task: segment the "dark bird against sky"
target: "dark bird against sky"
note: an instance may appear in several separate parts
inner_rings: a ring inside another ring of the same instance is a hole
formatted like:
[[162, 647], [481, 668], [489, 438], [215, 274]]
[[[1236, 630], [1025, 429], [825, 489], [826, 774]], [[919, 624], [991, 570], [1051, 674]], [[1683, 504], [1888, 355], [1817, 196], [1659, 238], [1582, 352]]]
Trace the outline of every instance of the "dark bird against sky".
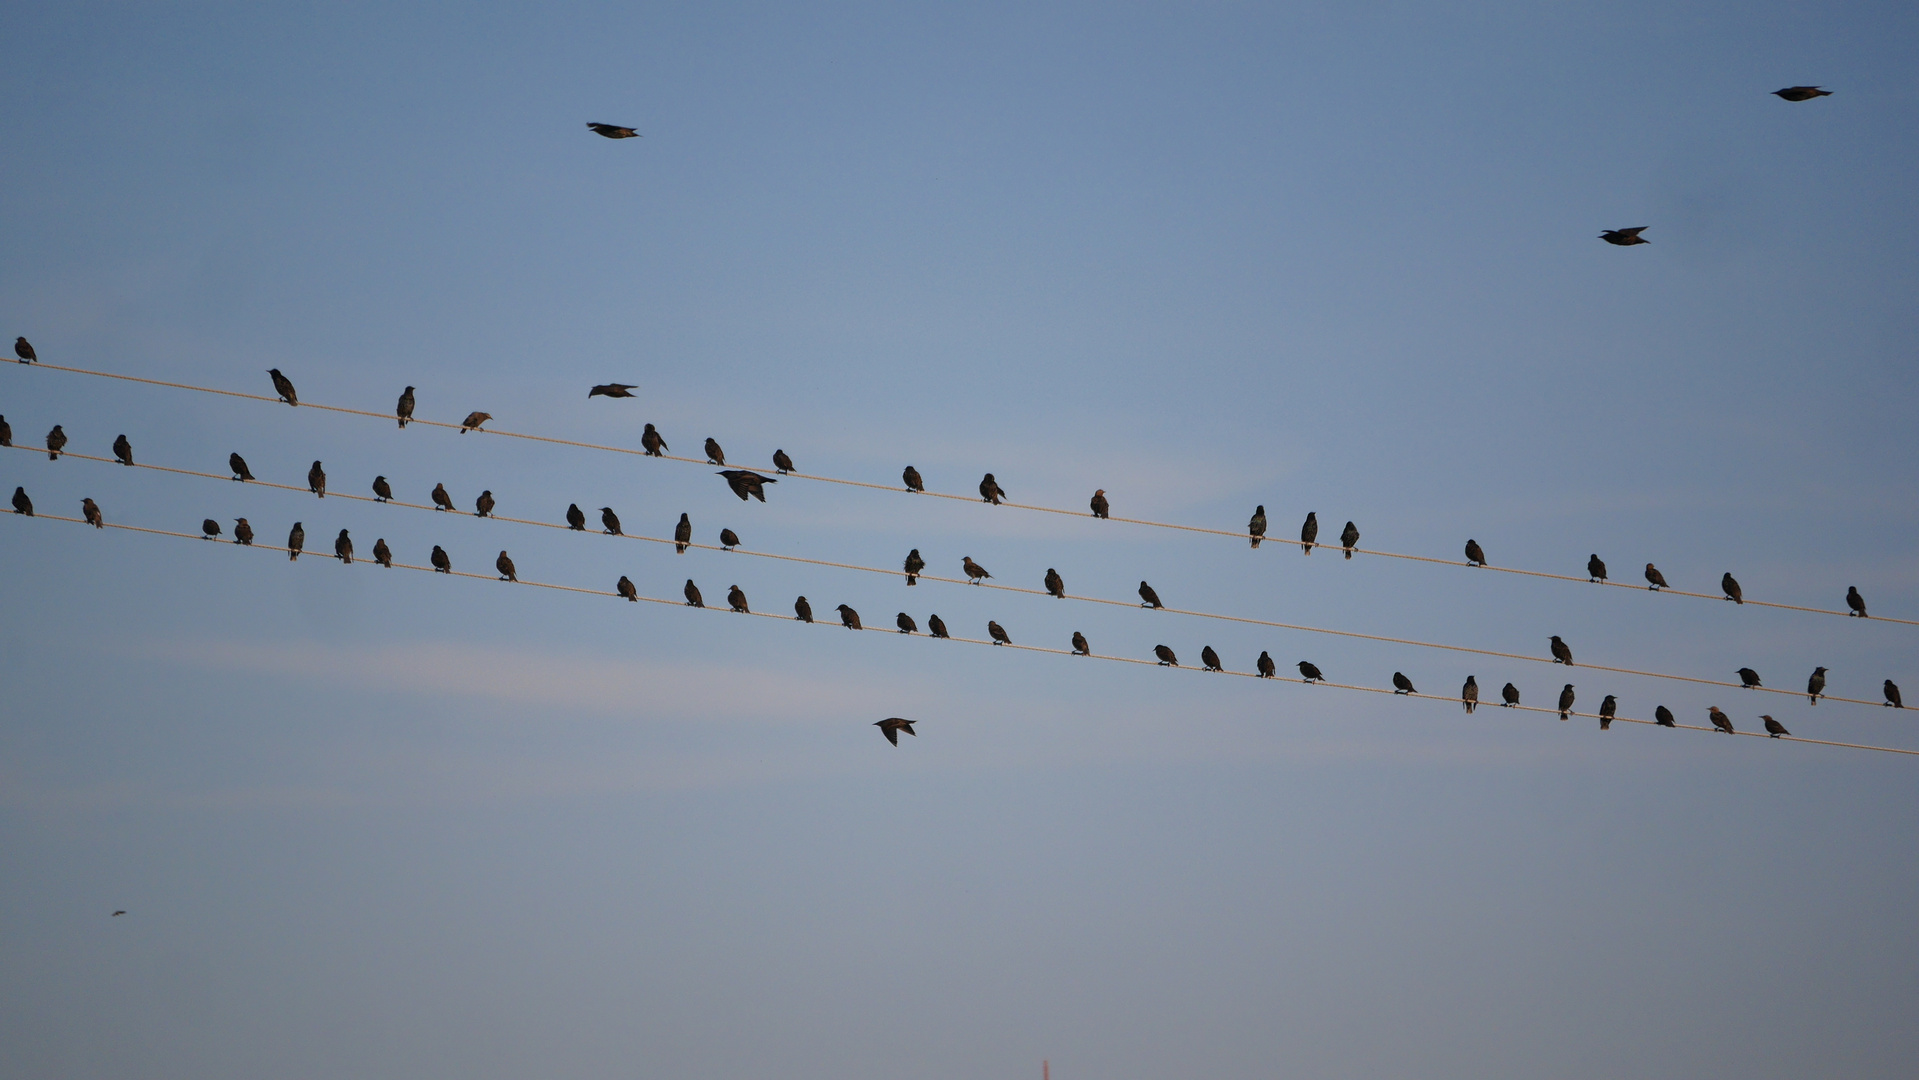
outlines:
[[913, 726], [915, 721], [903, 718], [889, 717], [875, 724], [892, 745], [898, 746], [898, 734], [902, 731], [909, 735], [917, 736]]
[[664, 451], [670, 449], [664, 441], [663, 437], [658, 433], [653, 423], [645, 423], [641, 440], [646, 456], [663, 456]]
[[407, 386], [396, 402], [396, 416], [399, 428], [403, 429], [412, 419], [415, 407], [415, 387]]
[[611, 398], [622, 399], [633, 397], [631, 391], [636, 388], [636, 384], [609, 383], [594, 385], [589, 391], [588, 397], [603, 396]]
[[633, 128], [597, 122], [587, 122], [587, 126], [595, 133], [609, 139], [621, 139], [643, 137]]
[[1639, 226], [1629, 228], [1610, 230], [1604, 230], [1599, 237], [1609, 243], [1618, 246], [1629, 246], [1650, 243], [1639, 235], [1649, 226]]
[[255, 479], [242, 456], [236, 452], [229, 454], [229, 467], [232, 472], [234, 481], [249, 481]]
[[298, 406], [297, 395], [293, 383], [276, 368], [268, 370], [274, 389], [280, 398], [291, 406]]

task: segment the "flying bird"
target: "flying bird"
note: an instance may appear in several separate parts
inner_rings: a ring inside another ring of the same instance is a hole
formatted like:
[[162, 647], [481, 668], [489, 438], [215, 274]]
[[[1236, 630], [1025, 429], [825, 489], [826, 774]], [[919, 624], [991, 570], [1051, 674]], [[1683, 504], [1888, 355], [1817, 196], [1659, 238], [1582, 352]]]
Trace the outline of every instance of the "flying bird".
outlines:
[[1762, 686], [1760, 676], [1755, 670], [1748, 667], [1743, 667], [1737, 670], [1743, 688], [1756, 688]]
[[1048, 593], [1055, 598], [1065, 598], [1063, 580], [1054, 568], [1049, 568], [1045, 577], [1044, 582]]
[[1305, 661], [1300, 661], [1297, 666], [1302, 678], [1308, 682], [1324, 681], [1323, 673], [1312, 663]]
[[517, 575], [514, 563], [506, 551], [502, 549], [496, 560], [496, 570], [499, 574], [501, 580], [509, 582], [517, 582]]
[[1607, 580], [1607, 571], [1606, 564], [1595, 553], [1590, 555], [1587, 565], [1590, 582], [1603, 583]]
[[750, 613], [746, 595], [738, 585], [734, 584], [730, 586], [727, 598], [730, 610], [737, 613]]
[[1855, 586], [1849, 586], [1846, 599], [1849, 610], [1849, 616], [1868, 617], [1866, 604], [1862, 596]]
[[255, 479], [244, 460], [238, 452], [230, 453], [228, 465], [233, 474], [232, 480], [239, 481], [250, 481]]
[[1217, 653], [1211, 646], [1207, 645], [1202, 648], [1201, 657], [1204, 671], [1222, 671], [1223, 667]]
[[1109, 519], [1110, 505], [1103, 489], [1097, 489], [1091, 498], [1090, 503], [1092, 514], [1096, 519]]
[[1251, 547], [1257, 549], [1267, 530], [1267, 519], [1263, 504], [1257, 506], [1255, 511], [1248, 523], [1248, 531]]
[[896, 626], [901, 634], [914, 634], [918, 629], [916, 621], [908, 613], [899, 612], [896, 617]]
[[1676, 727], [1676, 720], [1670, 709], [1663, 705], [1658, 705], [1655, 710], [1655, 721], [1659, 726]]
[[987, 628], [988, 632], [995, 645], [1011, 644], [1010, 637], [1004, 629], [995, 621], [988, 620]]
[[859, 630], [863, 628], [858, 612], [848, 605], [843, 603], [836, 606], [836, 610], [840, 613], [843, 626], [851, 630]]
[[1609, 730], [1612, 722], [1616, 716], [1617, 704], [1615, 695], [1608, 694], [1603, 700], [1598, 710], [1598, 714], [1600, 721], [1600, 727], [1602, 731]]
[[1889, 707], [1904, 708], [1899, 686], [1888, 678], [1883, 684], [1883, 690], [1886, 700], [1884, 704]]
[[642, 445], [647, 456], [663, 456], [663, 452], [670, 449], [652, 423], [646, 423], [642, 436]]
[[103, 518], [100, 509], [95, 501], [89, 497], [82, 499], [83, 520], [100, 530], [104, 528]]
[[1825, 687], [1827, 667], [1817, 667], [1809, 678], [1807, 689], [1810, 703], [1816, 706], [1818, 698], [1822, 695]]
[[692, 528], [688, 514], [683, 512], [675, 528], [674, 535], [676, 554], [683, 554], [691, 542]]
[[372, 552], [375, 562], [383, 568], [392, 568], [392, 554], [383, 537], [376, 539]]
[[1479, 690], [1474, 676], [1469, 675], [1462, 688], [1461, 697], [1464, 711], [1470, 714], [1475, 711], [1479, 700]]
[[1256, 670], [1259, 678], [1272, 678], [1276, 676], [1276, 665], [1268, 651], [1262, 651], [1256, 663]]
[[593, 122], [585, 124], [595, 133], [609, 139], [621, 139], [637, 137], [641, 137], [637, 131], [629, 127]]
[[915, 721], [903, 718], [891, 717], [874, 723], [879, 728], [881, 732], [893, 746], [898, 746], [898, 733], [904, 730], [905, 734], [916, 736], [916, 732], [913, 727]]
[[696, 607], [704, 607], [702, 596], [700, 591], [693, 580], [688, 578], [683, 589], [686, 605]]
[[1552, 635], [1550, 641], [1550, 650], [1555, 662], [1571, 666], [1575, 666], [1570, 648], [1559, 635]]
[[1146, 581], [1142, 580], [1138, 588], [1138, 594], [1141, 598], [1143, 607], [1158, 609], [1164, 607], [1156, 592]]
[[569, 529], [573, 531], [585, 531], [585, 514], [575, 503], [571, 503], [568, 508], [565, 516]]
[[1418, 693], [1408, 677], [1397, 671], [1392, 675], [1392, 683], [1395, 688], [1394, 693], [1408, 695]]
[[1502, 707], [1512, 707], [1518, 705], [1520, 701], [1520, 692], [1514, 684], [1507, 682], [1502, 689]]
[[489, 412], [473, 411], [468, 414], [461, 424], [460, 435], [472, 430], [477, 430], [486, 422], [493, 417]]
[[916, 548], [911, 550], [904, 561], [903, 568], [908, 586], [915, 586], [917, 582], [917, 577], [923, 570], [925, 566], [924, 560], [921, 556], [919, 550]]
[[117, 910], [112, 913], [110, 917], [116, 917], [126, 915], [128, 911], [122, 910]]
[[979, 485], [979, 490], [984, 500], [996, 506], [1007, 496], [997, 482], [993, 474], [989, 472], [985, 474]]
[[1486, 566], [1486, 560], [1481, 546], [1473, 539], [1469, 539], [1465, 544], [1464, 552], [1469, 565]]
[[280, 398], [291, 406], [298, 406], [297, 394], [291, 381], [277, 369], [267, 369], [274, 388]]
[[1716, 706], [1709, 706], [1709, 718], [1714, 727], [1718, 730], [1728, 734], [1736, 734], [1734, 727], [1729, 717]]
[[915, 467], [910, 464], [903, 469], [902, 479], [908, 491], [913, 492], [924, 492], [923, 479]]
[[287, 543], [290, 561], [296, 560], [303, 551], [305, 536], [302, 523], [296, 522], [290, 531]]
[[1090, 648], [1082, 632], [1075, 631], [1071, 637], [1072, 650], [1075, 655], [1090, 656]]
[[616, 593], [630, 602], [638, 602], [636, 585], [626, 576], [622, 575], [616, 585]]
[[220, 524], [214, 519], [203, 519], [202, 525], [203, 539], [211, 540], [218, 537], [223, 533]]
[[342, 528], [339, 532], [334, 543], [335, 556], [344, 564], [351, 564], [353, 555], [353, 545], [347, 529]]
[[46, 438], [49, 460], [57, 460], [61, 451], [68, 442], [68, 438], [65, 434], [61, 425], [55, 425], [50, 431]]
[[1728, 572], [1722, 576], [1721, 586], [1726, 599], [1743, 605], [1743, 595], [1741, 587], [1735, 578]]
[[746, 470], [725, 470], [718, 473], [724, 477], [730, 489], [743, 501], [753, 497], [765, 503], [764, 484], [779, 482], [775, 478], [771, 478]]
[[1662, 573], [1650, 561], [1645, 568], [1644, 575], [1649, 585], [1649, 591], [1656, 591], [1670, 586]]
[[1171, 648], [1163, 644], [1155, 645], [1154, 652], [1160, 666], [1179, 666], [1175, 653]]
[[715, 439], [708, 437], [705, 441], [704, 447], [709, 463], [725, 465], [724, 452]]
[[453, 501], [442, 483], [438, 483], [431, 494], [431, 498], [437, 509], [443, 511], [450, 511], [454, 509]]
[[963, 569], [971, 584], [979, 584], [982, 579], [993, 577], [984, 567], [978, 564], [969, 556], [963, 556]]
[[245, 517], [235, 519], [236, 523], [233, 533], [235, 543], [244, 546], [251, 546], [254, 537], [254, 533]]
[[1790, 732], [1778, 721], [1769, 715], [1762, 715], [1760, 718], [1769, 737], [1776, 739], [1782, 736], [1789, 736]]
[[484, 517], [490, 516], [496, 502], [490, 490], [484, 490], [476, 500], [475, 516]]
[[309, 490], [319, 497], [324, 497], [326, 489], [326, 475], [320, 461], [316, 460], [312, 464], [308, 474]]
[[1345, 559], [1350, 560], [1357, 545], [1361, 535], [1354, 522], [1349, 520], [1345, 525], [1340, 537]]
[[14, 513], [29, 516], [34, 516], [33, 505], [30, 498], [25, 492], [23, 487], [17, 486], [12, 498], [12, 505]]
[[795, 468], [793, 461], [782, 449], [775, 449], [772, 458], [778, 472], [782, 474], [791, 474]]
[[720, 533], [720, 540], [723, 550], [730, 551], [739, 545], [740, 541], [737, 535], [729, 528], [723, 528]]
[[1824, 96], [1831, 96], [1832, 92], [1824, 90], [1816, 86], [1793, 86], [1770, 92], [1789, 102], [1802, 102]]
[[950, 635], [942, 619], [936, 614], [931, 614], [928, 620], [928, 633], [935, 638], [948, 638]]
[[407, 386], [397, 401], [396, 414], [399, 428], [404, 429], [413, 417], [415, 405], [414, 386]]
[[130, 443], [123, 433], [116, 437], [112, 447], [113, 453], [120, 463], [125, 466], [130, 466], [134, 464]]
[[596, 385], [590, 388], [588, 395], [589, 399], [595, 396], [605, 396], [611, 398], [629, 398], [633, 397], [630, 391], [636, 388], [636, 384], [628, 384], [610, 383]]
[[[610, 507], [602, 507], [600, 511], [604, 534], [613, 535], [623, 535], [618, 517]], [[682, 514], [682, 522], [685, 523], [685, 516]], [[690, 523], [688, 527], [690, 538]]]
[[14, 350], [19, 363], [30, 363], [37, 362], [37, 352], [24, 336], [17, 336], [14, 345]]
[[441, 546], [434, 545], [430, 557], [430, 563], [436, 572], [450, 575], [451, 569], [450, 558]]
[[811, 624], [814, 620], [810, 602], [802, 595], [796, 598], [794, 606], [797, 620]]
[[376, 502], [386, 502], [391, 500], [393, 496], [390, 484], [384, 475], [376, 476], [371, 486], [376, 496]]
[[1309, 512], [1302, 526], [1300, 536], [1302, 551], [1309, 556], [1318, 536], [1318, 523], [1316, 517], [1316, 512]]
[[1559, 714], [1562, 721], [1568, 720], [1570, 711], [1575, 701], [1576, 697], [1573, 684], [1565, 684], [1559, 696], [1558, 703]]
[[1612, 230], [1604, 230], [1599, 237], [1609, 243], [1618, 246], [1629, 246], [1650, 243], [1640, 235], [1648, 226], [1639, 226], [1628, 228]]

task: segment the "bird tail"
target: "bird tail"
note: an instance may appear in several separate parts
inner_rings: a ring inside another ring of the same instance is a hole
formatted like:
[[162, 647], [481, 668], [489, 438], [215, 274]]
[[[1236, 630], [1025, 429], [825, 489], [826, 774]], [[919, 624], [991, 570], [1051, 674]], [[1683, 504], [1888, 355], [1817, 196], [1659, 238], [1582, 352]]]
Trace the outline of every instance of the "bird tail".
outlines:
[[687, 545], [683, 543], [676, 543], [676, 554], [683, 554], [687, 547]]
[[1344, 553], [1344, 558], [1349, 561], [1351, 560], [1353, 553], [1352, 549], [1349, 546]]
[[1262, 538], [1255, 536], [1250, 538], [1250, 545], [1253, 549], [1257, 549], [1259, 547]]

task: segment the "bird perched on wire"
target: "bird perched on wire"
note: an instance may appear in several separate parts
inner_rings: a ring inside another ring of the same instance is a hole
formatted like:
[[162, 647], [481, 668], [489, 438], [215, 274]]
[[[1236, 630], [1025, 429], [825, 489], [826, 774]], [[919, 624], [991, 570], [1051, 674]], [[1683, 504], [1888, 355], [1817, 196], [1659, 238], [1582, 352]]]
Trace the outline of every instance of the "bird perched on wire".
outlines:
[[589, 399], [595, 396], [605, 396], [611, 398], [629, 398], [633, 397], [630, 391], [636, 388], [636, 384], [628, 384], [610, 383], [596, 385], [590, 388], [588, 395]]
[[1357, 545], [1361, 535], [1354, 522], [1349, 520], [1345, 525], [1340, 537], [1345, 559], [1350, 560]]
[[915, 721], [903, 718], [891, 717], [874, 723], [892, 745], [898, 746], [898, 734], [902, 731], [909, 735], [917, 736], [913, 726]]
[[1650, 243], [1640, 235], [1649, 226], [1638, 226], [1629, 228], [1604, 230], [1599, 237], [1609, 243], [1618, 246], [1629, 246]]
[[1778, 739], [1782, 736], [1789, 736], [1790, 732], [1778, 721], [1769, 715], [1761, 715], [1762, 722], [1770, 738]]
[[689, 578], [684, 585], [683, 592], [687, 606], [698, 607], [704, 607], [701, 593], [693, 580]]
[[431, 500], [439, 511], [452, 511], [454, 507], [453, 500], [445, 488], [443, 483], [437, 483], [435, 488], [431, 494]]
[[1297, 667], [1303, 679], [1308, 682], [1324, 681], [1323, 673], [1312, 663], [1305, 661], [1299, 661]]
[[303, 551], [305, 536], [302, 522], [296, 522], [290, 531], [287, 543], [290, 561], [296, 560]]
[[1171, 648], [1163, 644], [1154, 646], [1154, 652], [1160, 666], [1179, 666], [1176, 655]]
[[1315, 512], [1309, 512], [1301, 528], [1300, 539], [1303, 553], [1309, 556], [1316, 543], [1319, 528]]
[[1722, 576], [1721, 586], [1726, 599], [1743, 605], [1743, 595], [1741, 587], [1735, 578], [1728, 572]]
[[117, 460], [124, 466], [132, 466], [134, 463], [130, 443], [124, 434], [119, 434], [113, 444], [112, 449]]
[[1818, 698], [1823, 695], [1826, 682], [1827, 667], [1817, 667], [1809, 678], [1807, 689], [1810, 703], [1816, 706]]
[[1408, 695], [1418, 693], [1408, 676], [1396, 671], [1391, 678], [1395, 694]]
[[981, 580], [990, 578], [993, 576], [982, 566], [977, 563], [969, 556], [963, 556], [963, 570], [971, 584], [978, 585]]
[[1461, 695], [1462, 704], [1465, 712], [1469, 714], [1475, 712], [1479, 699], [1479, 690], [1475, 676], [1469, 675], [1462, 688]]
[[1100, 519], [1108, 519], [1110, 510], [1110, 505], [1103, 489], [1097, 489], [1091, 498], [1090, 505], [1093, 517]]
[[1555, 662], [1571, 666], [1575, 666], [1570, 648], [1559, 635], [1552, 635], [1550, 641], [1550, 650]]
[[251, 473], [244, 459], [235, 451], [229, 455], [229, 467], [233, 474], [233, 481], [250, 481], [255, 479]]
[[202, 526], [203, 539], [210, 540], [217, 538], [222, 534], [221, 525], [214, 519], [203, 519]]
[[474, 411], [468, 414], [461, 424], [460, 434], [475, 430], [479, 430], [483, 424], [492, 418], [490, 413]]
[[675, 528], [674, 537], [676, 554], [683, 554], [691, 543], [692, 528], [688, 514], [683, 512]]
[[750, 613], [746, 595], [738, 585], [734, 584], [730, 586], [727, 598], [730, 610], [737, 613]]
[[909, 492], [924, 492], [924, 486], [923, 479], [915, 467], [909, 464], [904, 469], [902, 473], [902, 480]]
[[1263, 504], [1257, 506], [1248, 523], [1248, 533], [1251, 547], [1257, 549], [1266, 533], [1268, 523]]
[[1668, 583], [1662, 572], [1649, 562], [1645, 566], [1644, 576], [1649, 584], [1649, 591], [1656, 591], [1669, 587]]
[[1801, 102], [1825, 96], [1831, 96], [1832, 92], [1824, 90], [1816, 86], [1793, 86], [1770, 92], [1775, 95], [1789, 102]]
[[384, 568], [392, 568], [392, 554], [390, 549], [383, 538], [377, 538], [372, 551], [374, 562]]
[[[601, 507], [600, 511], [604, 534], [613, 535], [623, 535], [618, 517], [610, 507]], [[690, 538], [690, 523], [688, 527]], [[682, 515], [682, 522], [686, 517]]]
[[943, 620], [936, 613], [929, 616], [928, 625], [928, 632], [931, 637], [944, 639], [951, 637]]
[[1575, 701], [1576, 697], [1573, 684], [1565, 684], [1559, 696], [1558, 705], [1560, 720], [1565, 721], [1569, 719], [1569, 713]]
[[397, 401], [396, 414], [399, 428], [403, 429], [412, 419], [415, 407], [415, 387], [407, 385]]
[[1743, 667], [1737, 670], [1743, 688], [1757, 688], [1762, 686], [1760, 676], [1755, 670], [1748, 667]]
[[1676, 719], [1670, 709], [1663, 705], [1658, 705], [1655, 710], [1655, 721], [1658, 726], [1676, 727]]
[[595, 133], [609, 139], [620, 139], [642, 137], [633, 128], [589, 121], [586, 125]]
[[616, 584], [616, 593], [630, 602], [638, 602], [637, 589], [633, 582], [627, 576], [622, 575]]
[[517, 582], [517, 576], [514, 562], [505, 550], [502, 550], [496, 559], [496, 568], [501, 580], [509, 582]]
[[1010, 635], [995, 621], [988, 620], [987, 630], [995, 645], [1004, 645], [1011, 644]]
[[1465, 546], [1464, 551], [1468, 564], [1482, 567], [1486, 565], [1486, 560], [1481, 546], [1473, 539], [1469, 538]]
[[297, 394], [291, 381], [276, 368], [268, 370], [274, 389], [280, 398], [291, 406], [298, 406]]
[[24, 336], [17, 336], [14, 345], [14, 351], [19, 363], [32, 363], [37, 362], [37, 354], [34, 348]]
[[1276, 676], [1276, 664], [1267, 651], [1262, 651], [1256, 663], [1256, 670], [1259, 678], [1272, 678]]
[[1520, 704], [1520, 692], [1514, 684], [1508, 682], [1502, 689], [1502, 707], [1512, 707]]
[[903, 612], [899, 612], [896, 617], [896, 626], [901, 634], [910, 634], [917, 632], [917, 624], [910, 614]]
[[1589, 556], [1587, 567], [1590, 582], [1603, 583], [1607, 581], [1607, 570], [1606, 565], [1595, 552]]
[[722, 465], [726, 464], [723, 450], [714, 438], [709, 437], [705, 440], [704, 449], [709, 463]]
[[663, 456], [663, 452], [670, 449], [652, 423], [645, 423], [641, 440], [646, 456]]
[[746, 470], [725, 470], [718, 473], [724, 477], [730, 489], [743, 501], [753, 497], [765, 503], [764, 484], [779, 482], [775, 478], [771, 478]]
[[5, 421], [4, 415], [0, 415], [0, 447], [12, 447], [12, 430], [9, 424]]
[[814, 620], [810, 603], [805, 596], [801, 595], [796, 600], [794, 606], [797, 620], [811, 624]]
[[484, 490], [476, 500], [475, 516], [484, 517], [489, 517], [497, 503], [490, 490]]
[[1202, 648], [1201, 657], [1204, 671], [1223, 671], [1223, 667], [1217, 653], [1211, 646], [1207, 645]]
[[903, 564], [907, 586], [915, 586], [917, 582], [917, 576], [924, 570], [925, 562], [917, 548], [910, 550]]
[[451, 570], [450, 558], [441, 546], [434, 545], [430, 557], [430, 562], [435, 572], [450, 574]]
[[1075, 655], [1090, 656], [1090, 649], [1087, 640], [1081, 632], [1075, 631], [1071, 638], [1072, 651]]
[[859, 630], [863, 628], [858, 612], [847, 604], [838, 604], [836, 609], [840, 614], [843, 626], [851, 630]]
[[376, 477], [371, 486], [376, 496], [376, 502], [388, 502], [394, 497], [389, 481], [382, 475]]
[[323, 469], [321, 461], [316, 460], [312, 464], [308, 474], [309, 490], [319, 497], [324, 497], [326, 490], [326, 475]]
[[1849, 616], [1868, 617], [1866, 604], [1862, 596], [1855, 586], [1849, 586], [1846, 599], [1849, 610]]
[[100, 509], [95, 501], [89, 497], [82, 499], [83, 520], [99, 529], [103, 529], [104, 525], [103, 519]]
[[1736, 734], [1734, 727], [1729, 717], [1716, 706], [1709, 706], [1709, 718], [1714, 727], [1718, 730], [1728, 734]]
[[1160, 610], [1163, 606], [1155, 590], [1143, 579], [1138, 586], [1138, 594], [1141, 598], [1142, 602], [1141, 606]]
[[334, 543], [335, 556], [344, 564], [352, 564], [354, 548], [347, 529], [342, 528], [339, 532]]
[[793, 461], [782, 449], [776, 449], [772, 456], [777, 471], [782, 474], [791, 474], [795, 468]]
[[570, 530], [575, 531], [585, 531], [585, 514], [575, 503], [571, 503], [564, 516]]
[[985, 474], [978, 488], [983, 500], [995, 505], [999, 505], [1003, 499], [1008, 498], [991, 472]]
[[1049, 568], [1044, 579], [1044, 583], [1048, 593], [1055, 598], [1065, 598], [1063, 580], [1054, 568]]
[[737, 535], [729, 528], [722, 528], [719, 537], [723, 550], [730, 551], [739, 545], [740, 541]]
[[1612, 722], [1616, 716], [1617, 704], [1615, 695], [1608, 694], [1599, 705], [1598, 714], [1600, 721], [1600, 727], [1602, 731], [1609, 730]]
[[247, 519], [243, 517], [235, 519], [236, 524], [233, 532], [234, 538], [234, 543], [244, 546], [251, 546], [254, 538], [254, 533]]
[[55, 425], [48, 434], [45, 441], [48, 451], [49, 460], [57, 460], [61, 451], [68, 442], [68, 438], [63, 430], [62, 425]]
[[1883, 691], [1886, 699], [1884, 703], [1887, 707], [1903, 708], [1903, 704], [1900, 689], [1892, 680], [1888, 679], [1883, 682]]

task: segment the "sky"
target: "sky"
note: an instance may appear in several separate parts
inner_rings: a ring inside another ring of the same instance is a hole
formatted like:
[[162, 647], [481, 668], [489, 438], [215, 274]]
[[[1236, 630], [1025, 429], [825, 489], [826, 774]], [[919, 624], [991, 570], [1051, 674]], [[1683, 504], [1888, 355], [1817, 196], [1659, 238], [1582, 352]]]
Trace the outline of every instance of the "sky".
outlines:
[[[1583, 666], [1540, 664], [619, 540], [0, 450], [0, 491], [23, 486], [44, 516], [0, 519], [0, 1077], [590, 1077], [1058, 1077], [1910, 1077], [1919, 1067], [1919, 757], [1395, 698], [1191, 671], [1206, 644], [1233, 670], [1311, 660], [1335, 682], [1453, 694], [1466, 674], [1543, 706], [1570, 680], [1585, 712], [1610, 692], [1626, 717], [1770, 714], [1806, 737], [1919, 750], [1912, 712], [1589, 670], [1598, 665], [1795, 689], [1820, 664], [1832, 695], [1879, 701], [1881, 679], [1919, 690], [1913, 626], [1321, 551], [787, 478], [743, 504], [707, 468], [0, 364], [0, 414], [29, 448], [56, 422], [89, 455], [126, 433], [140, 462], [220, 473], [237, 450], [260, 479], [297, 485], [320, 459], [336, 492], [495, 494], [501, 515], [559, 522], [567, 503], [615, 507], [629, 533], [736, 530], [748, 550], [892, 568], [914, 547], [945, 577], [970, 555], [1005, 583], [1124, 600], [1147, 578], [1171, 607], [1536, 656], [1563, 634]], [[1918, 618], [1919, 14], [1909, 4], [1669, 3], [1600, 5], [14, 5], [0, 8], [0, 335], [29, 337], [46, 363], [265, 395], [278, 367], [308, 401], [385, 412], [413, 384], [421, 417], [632, 447], [649, 421], [685, 456], [714, 436], [732, 461], [891, 485], [910, 462], [936, 491], [967, 493], [990, 470], [1015, 501], [1078, 510], [1103, 487], [1116, 515], [1234, 530], [1261, 504], [1283, 539], [1313, 510], [1328, 541], [1351, 518], [1367, 547], [1454, 560], [1471, 536], [1494, 564], [1582, 576], [1589, 553], [1627, 582], [1654, 561], [1678, 589], [1710, 593], [1730, 570], [1751, 599], [1835, 610], [1856, 585], [1877, 615]], [[690, 577], [714, 606], [737, 583], [760, 612], [851, 604], [870, 626], [938, 613], [964, 638], [997, 620], [1016, 642], [1142, 659], [1169, 644], [1180, 671], [681, 609], [364, 565], [376, 536], [416, 565], [434, 544], [482, 574], [505, 547], [525, 579], [673, 599]], [[267, 544], [303, 522], [307, 557], [68, 523], [86, 496], [113, 522], [189, 533], [245, 515]], [[345, 527], [363, 555], [351, 568], [320, 557]], [[871, 726], [888, 715], [919, 722], [896, 749]], [[1614, 248], [1599, 232], [1642, 224], [1648, 245]], [[1834, 95], [1791, 105], [1769, 91], [1801, 83]], [[633, 125], [643, 138], [601, 140], [586, 121]], [[584, 396], [607, 381], [638, 384], [632, 401]]]

